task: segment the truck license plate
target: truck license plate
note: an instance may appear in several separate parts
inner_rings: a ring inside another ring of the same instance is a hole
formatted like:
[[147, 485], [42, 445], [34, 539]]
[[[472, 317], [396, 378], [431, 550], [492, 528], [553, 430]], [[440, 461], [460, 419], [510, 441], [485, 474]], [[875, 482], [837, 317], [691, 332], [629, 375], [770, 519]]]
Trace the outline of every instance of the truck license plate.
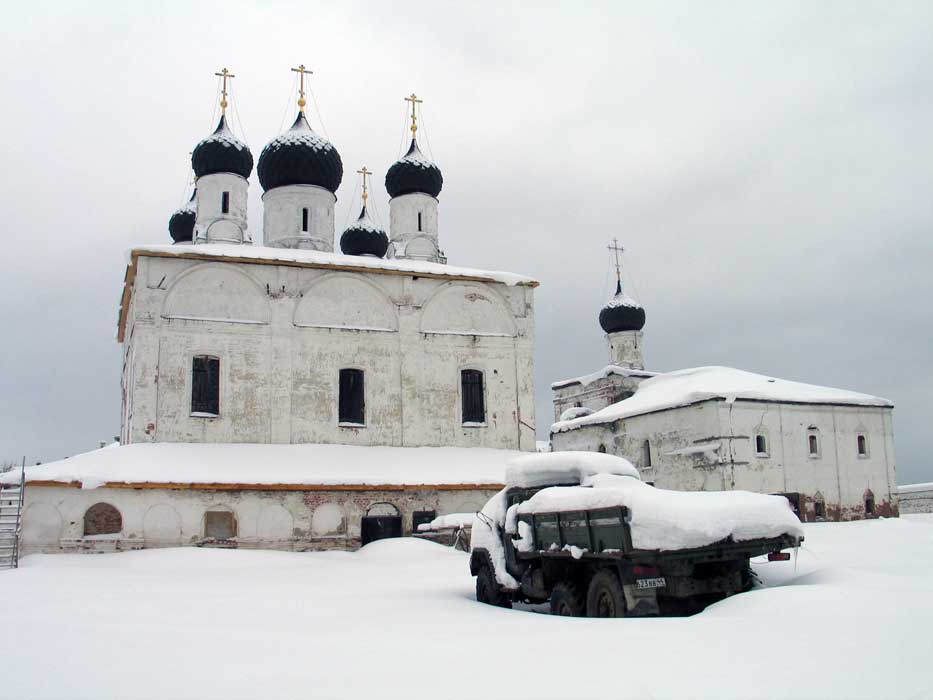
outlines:
[[636, 589], [648, 589], [666, 587], [666, 579], [663, 577], [657, 577], [655, 578], [645, 578], [636, 580]]

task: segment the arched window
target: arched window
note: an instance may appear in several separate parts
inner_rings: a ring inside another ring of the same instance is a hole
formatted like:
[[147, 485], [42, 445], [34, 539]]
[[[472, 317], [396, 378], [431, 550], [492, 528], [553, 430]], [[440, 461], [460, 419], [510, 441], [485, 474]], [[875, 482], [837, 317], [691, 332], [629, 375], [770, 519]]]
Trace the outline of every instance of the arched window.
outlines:
[[756, 456], [768, 456], [768, 452], [767, 439], [764, 434], [757, 434], [755, 437], [755, 446]]
[[229, 213], [230, 193], [227, 191], [222, 192], [221, 211], [224, 215]]
[[871, 490], [866, 490], [864, 494], [864, 506], [866, 515], [873, 515], [875, 511], [875, 501], [873, 493]]
[[814, 426], [810, 426], [808, 429], [808, 453], [811, 458], [816, 458], [820, 457], [820, 449], [819, 430]]
[[419, 211], [417, 215], [417, 229], [418, 233], [423, 231], [422, 216], [422, 212]]
[[302, 221], [301, 228], [302, 232], [308, 232], [309, 228], [309, 208], [302, 208]]
[[84, 528], [83, 532], [84, 536], [90, 536], [116, 534], [122, 532], [122, 517], [119, 511], [113, 506], [107, 503], [102, 502], [93, 505], [85, 512], [84, 519]]
[[817, 520], [821, 520], [825, 518], [825, 502], [823, 497], [818, 491], [814, 498], [814, 515]]
[[194, 356], [192, 363], [192, 378], [191, 411], [192, 416], [209, 417], [216, 417], [219, 413], [219, 359], [211, 356]]
[[338, 423], [343, 424], [361, 426], [365, 425], [364, 374], [363, 370], [348, 368], [339, 371]]
[[644, 468], [651, 468], [652, 466], [651, 448], [650, 441], [646, 439], [643, 443], [643, 462]]
[[857, 451], [859, 457], [864, 458], [868, 456], [868, 447], [867, 436], [863, 433], [859, 433], [857, 436]]
[[598, 452], [601, 453], [606, 453], [607, 451], [605, 444], [600, 444], [598, 447]]
[[482, 370], [466, 369], [461, 371], [462, 419], [463, 424], [478, 424], [485, 423], [484, 379]]

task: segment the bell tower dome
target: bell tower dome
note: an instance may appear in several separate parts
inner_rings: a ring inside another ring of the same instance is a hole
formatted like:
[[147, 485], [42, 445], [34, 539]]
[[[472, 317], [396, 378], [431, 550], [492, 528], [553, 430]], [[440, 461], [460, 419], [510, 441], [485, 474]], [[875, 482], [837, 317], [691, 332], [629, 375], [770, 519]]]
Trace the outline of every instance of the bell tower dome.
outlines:
[[259, 158], [257, 171], [264, 193], [262, 197], [264, 208], [263, 234], [265, 246], [284, 248], [297, 248], [333, 252], [335, 231], [334, 208], [336, 201], [335, 193], [342, 181], [343, 167], [340, 155], [332, 144], [312, 130], [305, 115], [305, 75], [312, 73], [301, 65], [291, 71], [299, 73], [300, 82], [297, 118], [289, 130], [278, 136], [266, 145]]
[[446, 263], [446, 257], [439, 247], [438, 234], [438, 197], [443, 185], [443, 177], [438, 166], [423, 154], [418, 145], [416, 134], [418, 129], [416, 107], [423, 101], [413, 94], [403, 99], [411, 103], [411, 123], [412, 141], [407, 153], [389, 168], [384, 182], [390, 198], [390, 234], [389, 257], [422, 260], [439, 263]]
[[622, 291], [621, 278], [621, 264], [619, 255], [624, 249], [618, 243], [617, 238], [607, 247], [614, 252], [617, 282], [616, 293], [600, 311], [599, 322], [606, 335], [609, 353], [609, 363], [631, 369], [644, 370], [642, 329], [646, 321], [645, 310], [641, 305]]
[[217, 74], [223, 81], [220, 120], [214, 132], [197, 144], [192, 154], [192, 165], [196, 178], [197, 198], [194, 243], [251, 243], [247, 225], [248, 179], [253, 167], [253, 158], [247, 146], [234, 136], [227, 123], [228, 91], [228, 81], [235, 76], [225, 68]]

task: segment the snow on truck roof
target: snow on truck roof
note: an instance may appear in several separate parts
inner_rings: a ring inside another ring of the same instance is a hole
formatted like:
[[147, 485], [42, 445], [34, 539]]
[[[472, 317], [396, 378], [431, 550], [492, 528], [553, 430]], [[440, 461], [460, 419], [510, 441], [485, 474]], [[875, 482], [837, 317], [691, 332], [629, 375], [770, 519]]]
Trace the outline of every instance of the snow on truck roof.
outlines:
[[[246, 444], [139, 443], [134, 445], [108, 447], [46, 464], [26, 467], [26, 482], [38, 485], [69, 485], [89, 489], [104, 486], [162, 488], [268, 489], [339, 488], [351, 489], [424, 486], [453, 489], [472, 488], [501, 489], [507, 463], [524, 452], [487, 448], [425, 447], [370, 447], [323, 444]], [[20, 481], [19, 469], [0, 475], [0, 481]]]
[[598, 474], [607, 474], [630, 477], [641, 479], [638, 470], [626, 459], [609, 454], [589, 452], [566, 451], [548, 453], [530, 454], [512, 459], [506, 467], [505, 480], [507, 486], [527, 488], [560, 484], [581, 484], [589, 477]]
[[589, 415], [566, 421], [558, 421], [552, 425], [551, 432], [562, 432], [588, 425], [607, 423], [634, 416], [688, 405], [712, 399], [719, 399], [727, 401], [744, 400], [790, 403], [849, 405], [884, 407], [892, 407], [893, 403], [883, 398], [845, 390], [784, 380], [728, 367], [711, 366], [687, 369], [661, 374], [642, 381], [632, 396]]

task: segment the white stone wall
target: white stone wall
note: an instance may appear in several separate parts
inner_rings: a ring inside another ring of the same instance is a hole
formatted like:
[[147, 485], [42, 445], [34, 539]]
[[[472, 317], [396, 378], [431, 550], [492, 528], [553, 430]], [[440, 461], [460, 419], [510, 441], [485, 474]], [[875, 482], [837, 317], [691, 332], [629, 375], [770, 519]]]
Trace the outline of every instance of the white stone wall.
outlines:
[[[394, 257], [439, 262], [447, 262], [440, 249], [438, 234], [438, 200], [424, 193], [412, 193], [393, 198], [389, 201], [390, 215], [390, 242]], [[419, 213], [422, 217], [420, 230], [418, 225]]]
[[[799, 493], [802, 518], [816, 520], [816, 499], [823, 499], [826, 520], [847, 520], [865, 517], [865, 494], [870, 491], [874, 499], [876, 516], [897, 515], [897, 507], [892, 415], [891, 408], [792, 404], [761, 402], [712, 400], [690, 406], [627, 418], [617, 423], [585, 427], [552, 435], [554, 450], [572, 449], [597, 451], [602, 444], [608, 452], [629, 458], [642, 472], [643, 479], [663, 488], [678, 490], [747, 490], [764, 493]], [[810, 456], [808, 440], [811, 428], [816, 430], [820, 448], [818, 457]], [[766, 437], [766, 454], [757, 455], [755, 437], [760, 434]], [[868, 455], [859, 456], [857, 440], [860, 433], [867, 439]], [[652, 467], [646, 467], [645, 442], [650, 445]]]
[[[233, 262], [216, 262], [140, 256], [126, 328], [124, 355], [124, 444], [145, 441], [184, 442], [333, 443], [368, 445], [489, 447], [534, 450], [533, 293], [532, 287], [372, 273]], [[213, 418], [191, 416], [190, 406], [192, 357], [203, 353], [221, 358], [220, 416]], [[337, 425], [337, 387], [340, 368], [361, 368], [365, 373], [366, 428]], [[479, 369], [485, 373], [486, 424], [466, 428], [461, 421], [460, 370]]]
[[633, 394], [644, 377], [624, 376], [616, 374], [609, 374], [608, 376], [593, 380], [585, 384], [579, 383], [573, 383], [553, 389], [554, 421], [556, 422], [565, 410], [578, 405], [589, 409], [594, 412], [625, 399]]
[[643, 347], [643, 333], [639, 331], [621, 331], [621, 332], [606, 334], [606, 340], [609, 351], [609, 363], [632, 369], [644, 370]]
[[[236, 243], [251, 242], [248, 232], [247, 210], [248, 198], [248, 181], [240, 176], [229, 173], [217, 173], [197, 178], [197, 205], [194, 237], [196, 243]], [[225, 214], [222, 210], [222, 196], [225, 191], [229, 193], [229, 211]]]
[[[262, 199], [264, 205], [263, 234], [264, 245], [271, 247], [308, 249], [330, 252], [334, 251], [335, 230], [334, 209], [336, 199], [335, 195], [323, 188], [311, 185], [291, 185], [274, 188], [264, 193]], [[308, 232], [302, 230], [303, 220], [302, 211], [305, 207], [309, 210]]]
[[[479, 489], [453, 490], [293, 491], [223, 491], [114, 488], [83, 489], [52, 486], [28, 486], [25, 495], [21, 540], [22, 553], [74, 551], [109, 551], [174, 546], [191, 546], [212, 544], [205, 536], [205, 513], [214, 510], [232, 511], [237, 527], [237, 536], [228, 546], [294, 550], [351, 549], [359, 547], [361, 519], [367, 512], [383, 514], [397, 511], [401, 515], [404, 535], [411, 535], [413, 512], [420, 510], [435, 510], [438, 515], [478, 511], [496, 491]], [[121, 513], [123, 529], [118, 535], [84, 537], [84, 513], [96, 503], [109, 503]]]

